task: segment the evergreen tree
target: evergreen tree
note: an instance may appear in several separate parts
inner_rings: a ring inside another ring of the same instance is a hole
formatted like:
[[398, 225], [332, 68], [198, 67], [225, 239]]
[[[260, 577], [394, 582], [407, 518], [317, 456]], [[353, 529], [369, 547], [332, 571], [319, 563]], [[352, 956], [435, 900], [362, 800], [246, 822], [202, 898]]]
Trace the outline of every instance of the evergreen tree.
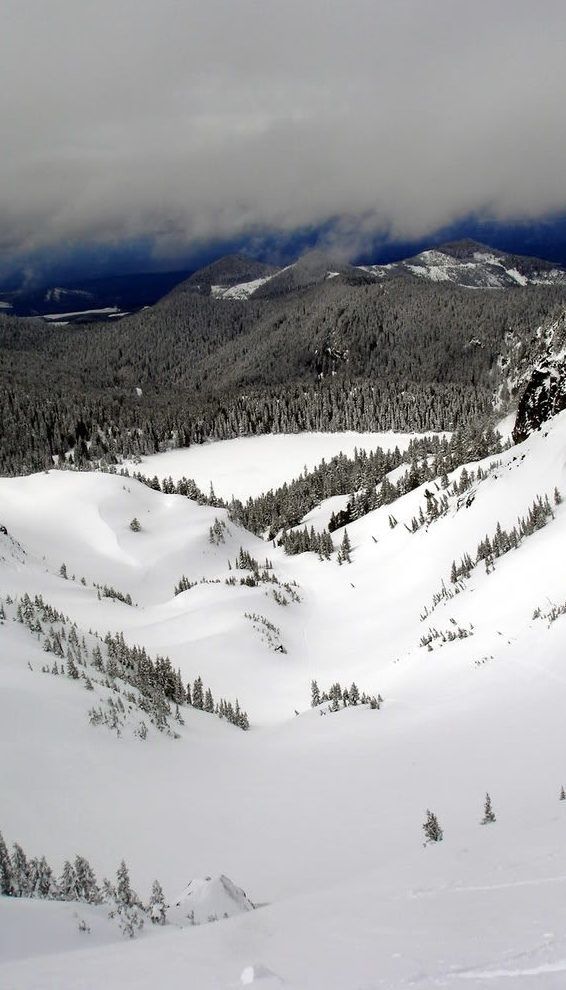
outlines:
[[422, 827], [426, 836], [425, 843], [438, 842], [443, 840], [443, 831], [435, 814], [428, 809], [426, 812], [426, 819]]
[[101, 899], [101, 895], [100, 890], [97, 884], [95, 875], [89, 863], [83, 856], [76, 855], [74, 866], [76, 878], [76, 886], [79, 899], [91, 903], [99, 903]]
[[312, 680], [311, 685], [311, 707], [316, 707], [321, 704], [321, 700], [320, 691], [316, 680]]
[[0, 894], [6, 896], [13, 896], [14, 890], [12, 879], [12, 867], [9, 854], [1, 832], [0, 833]]
[[25, 854], [20, 844], [14, 843], [11, 859], [11, 866], [12, 884], [15, 896], [22, 897], [30, 896], [30, 876], [29, 865]]
[[102, 654], [100, 648], [98, 644], [96, 644], [93, 649], [92, 654], [92, 666], [101, 671], [104, 669]]
[[118, 916], [118, 921], [123, 934], [132, 939], [135, 935], [136, 931], [142, 928], [144, 922], [141, 904], [137, 895], [131, 887], [129, 873], [124, 860], [122, 860], [117, 872], [117, 881], [114, 893], [114, 906], [109, 913], [110, 917]]
[[486, 793], [484, 807], [484, 815], [482, 819], [481, 824], [485, 824], [495, 822], [496, 818], [492, 808], [491, 799], [489, 793]]
[[141, 525], [139, 521], [135, 516], [130, 522], [129, 526], [130, 526], [131, 531], [136, 533], [141, 531]]
[[342, 690], [339, 682], [334, 683], [329, 692], [329, 697], [331, 702], [330, 711], [336, 712], [339, 710], [343, 695], [342, 694]]
[[71, 862], [67, 860], [64, 865], [63, 872], [59, 881], [60, 899], [72, 901], [80, 899], [76, 873], [74, 868]]
[[39, 859], [33, 859], [30, 863], [30, 896], [41, 898], [48, 898], [53, 895], [55, 886], [53, 879], [53, 873], [44, 856]]
[[566, 792], [563, 786], [561, 787], [560, 796], [560, 800], [566, 800]]
[[140, 903], [137, 895], [131, 886], [128, 868], [124, 860], [122, 860], [116, 874], [116, 899], [119, 904], [126, 906], [132, 906]]
[[351, 563], [351, 546], [347, 531], [347, 529], [345, 529], [340, 549], [341, 561]]
[[156, 879], [153, 883], [149, 904], [149, 913], [152, 923], [163, 925], [166, 923], [166, 905], [163, 891], [159, 882]]
[[200, 676], [195, 679], [193, 687], [192, 696], [192, 703], [193, 707], [197, 708], [202, 710], [204, 705], [203, 690], [203, 684]]

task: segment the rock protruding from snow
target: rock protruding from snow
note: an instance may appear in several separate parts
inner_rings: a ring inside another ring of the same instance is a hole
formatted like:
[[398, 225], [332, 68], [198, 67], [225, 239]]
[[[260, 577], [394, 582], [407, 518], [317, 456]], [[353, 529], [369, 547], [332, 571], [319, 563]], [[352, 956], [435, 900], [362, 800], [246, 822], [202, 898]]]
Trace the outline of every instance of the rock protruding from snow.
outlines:
[[518, 406], [517, 416], [513, 433], [513, 439], [516, 443], [522, 441], [549, 419], [566, 408], [566, 313], [562, 318], [541, 334], [538, 345], [538, 358], [534, 355], [535, 363], [524, 377], [526, 384]]
[[21, 564], [25, 563], [25, 551], [19, 542], [13, 538], [4, 525], [0, 523], [0, 561], [9, 564]]
[[206, 877], [191, 880], [175, 904], [168, 912], [169, 919], [175, 923], [184, 925], [191, 924], [201, 924], [224, 919], [253, 910], [254, 905], [245, 892], [224, 875], [217, 877]]

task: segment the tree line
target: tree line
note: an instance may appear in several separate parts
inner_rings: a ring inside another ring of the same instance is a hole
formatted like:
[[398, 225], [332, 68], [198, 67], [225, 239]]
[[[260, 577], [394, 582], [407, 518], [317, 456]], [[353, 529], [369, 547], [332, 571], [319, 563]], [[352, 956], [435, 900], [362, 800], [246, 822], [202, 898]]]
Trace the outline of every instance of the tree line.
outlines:
[[[73, 860], [66, 860], [60, 875], [56, 875], [44, 856], [29, 857], [19, 843], [13, 843], [11, 855], [0, 831], [0, 895], [11, 897], [74, 902], [94, 905], [107, 904], [109, 917], [116, 919], [124, 935], [131, 937], [143, 926], [146, 917], [156, 924], [165, 924], [167, 907], [161, 885], [158, 881], [154, 881], [148, 902], [144, 904], [131, 885], [129, 871], [123, 859], [117, 870], [115, 884], [105, 878], [100, 885], [91, 866], [85, 857], [77, 854]], [[89, 931], [87, 924], [83, 922], [78, 925], [81, 931]]]

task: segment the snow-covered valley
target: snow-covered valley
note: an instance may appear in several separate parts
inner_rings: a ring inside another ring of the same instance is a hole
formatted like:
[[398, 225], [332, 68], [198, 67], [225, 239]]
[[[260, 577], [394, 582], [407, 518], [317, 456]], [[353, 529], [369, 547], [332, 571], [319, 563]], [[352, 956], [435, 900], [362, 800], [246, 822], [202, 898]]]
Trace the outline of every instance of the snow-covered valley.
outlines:
[[[235, 525], [225, 511], [159, 492], [118, 474], [56, 472], [0, 480], [0, 597], [6, 617], [0, 624], [0, 758], [2, 762], [2, 830], [5, 840], [49, 861], [57, 873], [77, 853], [87, 857], [99, 878], [112, 875], [123, 857], [142, 897], [157, 876], [171, 905], [193, 879], [226, 876], [245, 891], [257, 909], [207, 925], [181, 926], [173, 911], [166, 927], [146, 925], [135, 940], [124, 939], [103, 906], [0, 897], [0, 984], [8, 988], [186, 988], [219, 990], [251, 984], [306, 990], [367, 990], [403, 987], [564, 987], [566, 979], [564, 820], [566, 804], [558, 799], [566, 776], [565, 670], [566, 518], [566, 412], [521, 444], [482, 462], [464, 496], [452, 490], [463, 469], [451, 473], [448, 487], [430, 482], [347, 525], [352, 561], [320, 560], [314, 552], [291, 556]], [[89, 712], [115, 694], [90, 664], [84, 670], [91, 682], [42, 670], [60, 662], [43, 648], [50, 625], [70, 631], [74, 622], [91, 655], [97, 637], [122, 631], [126, 643], [169, 658], [185, 684], [200, 676], [215, 698], [237, 699], [251, 721], [247, 732], [207, 712], [184, 706], [169, 735], [147, 719], [147, 737], [139, 736], [140, 712], [126, 703], [118, 732], [89, 719]], [[165, 476], [176, 470], [240, 496], [276, 485], [338, 449], [300, 435], [257, 438], [262, 448], [250, 456], [250, 439], [199, 447], [201, 476], [189, 464], [193, 450], [150, 457], [143, 473]], [[540, 496], [550, 506], [541, 527], [451, 582], [451, 568], [498, 530], [509, 533]], [[325, 691], [336, 682], [384, 699], [381, 705], [310, 706], [312, 679]], [[24, 595], [51, 605], [69, 621], [43, 621], [41, 634], [16, 618]], [[257, 585], [240, 584], [239, 549], [272, 567]], [[444, 828], [443, 842], [426, 843], [422, 828], [429, 808]], [[447, 509], [432, 520], [427, 513], [431, 490], [437, 500], [446, 492]], [[497, 821], [481, 826], [486, 792], [490, 793]], [[402, 446], [403, 439], [393, 434], [381, 443]], [[182, 575], [192, 587], [174, 595]], [[425, 522], [411, 531], [421, 509]]]

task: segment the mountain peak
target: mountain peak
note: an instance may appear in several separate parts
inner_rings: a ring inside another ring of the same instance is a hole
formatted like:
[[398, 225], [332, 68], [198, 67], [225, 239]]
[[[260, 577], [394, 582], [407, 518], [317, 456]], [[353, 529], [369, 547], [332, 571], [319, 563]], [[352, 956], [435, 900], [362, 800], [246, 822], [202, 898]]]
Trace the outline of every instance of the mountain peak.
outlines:
[[434, 249], [439, 252], [459, 260], [464, 260], [473, 259], [477, 253], [484, 254], [489, 254], [497, 257], [504, 256], [504, 252], [478, 241], [470, 238], [463, 238], [458, 240], [443, 243]]
[[274, 274], [279, 270], [276, 266], [260, 262], [240, 254], [230, 254], [219, 259], [193, 273], [187, 280], [177, 287], [175, 291], [188, 292], [196, 292], [207, 295], [209, 294], [213, 285], [228, 287]]

